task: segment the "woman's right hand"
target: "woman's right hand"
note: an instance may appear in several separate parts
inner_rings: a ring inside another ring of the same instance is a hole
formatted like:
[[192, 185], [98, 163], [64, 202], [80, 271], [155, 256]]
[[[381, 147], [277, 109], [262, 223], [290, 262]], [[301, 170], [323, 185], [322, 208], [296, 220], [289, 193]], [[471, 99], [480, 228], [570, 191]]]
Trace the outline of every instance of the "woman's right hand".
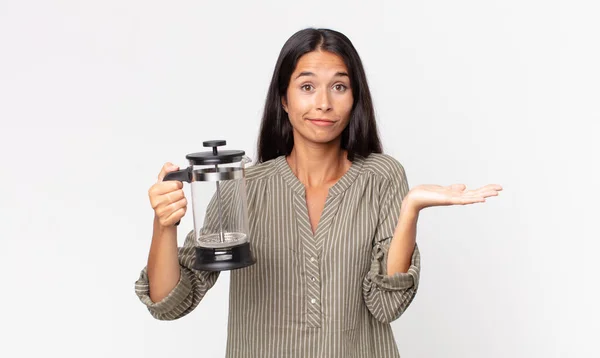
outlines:
[[162, 181], [167, 173], [179, 170], [179, 167], [167, 162], [162, 168], [158, 176], [158, 181], [149, 189], [148, 193], [151, 205], [155, 213], [155, 217], [160, 225], [164, 227], [173, 227], [184, 216], [187, 209], [187, 201], [184, 195], [183, 188], [183, 183], [180, 181]]

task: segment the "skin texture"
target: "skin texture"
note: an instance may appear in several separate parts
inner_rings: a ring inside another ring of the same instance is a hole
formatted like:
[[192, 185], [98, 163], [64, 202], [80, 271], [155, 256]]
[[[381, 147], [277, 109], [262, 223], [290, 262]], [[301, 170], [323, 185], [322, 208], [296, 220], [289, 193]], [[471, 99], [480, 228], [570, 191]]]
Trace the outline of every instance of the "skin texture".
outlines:
[[314, 51], [301, 57], [291, 77], [286, 95], [282, 100], [282, 106], [287, 113], [293, 129], [294, 147], [287, 159], [292, 170], [305, 186], [308, 212], [313, 232], [315, 232], [323, 209], [329, 188], [350, 168], [351, 163], [346, 157], [346, 152], [340, 148], [341, 135], [349, 120], [353, 103], [353, 98], [347, 67], [339, 56], [325, 51]]

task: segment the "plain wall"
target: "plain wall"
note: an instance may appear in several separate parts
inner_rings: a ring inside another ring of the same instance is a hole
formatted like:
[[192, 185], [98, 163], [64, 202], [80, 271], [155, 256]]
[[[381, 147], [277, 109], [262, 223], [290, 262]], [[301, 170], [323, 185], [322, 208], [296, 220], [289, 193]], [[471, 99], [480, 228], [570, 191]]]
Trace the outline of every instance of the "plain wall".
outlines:
[[[155, 321], [134, 294], [134, 283], [147, 260], [153, 215], [146, 193], [166, 160], [186, 167], [185, 154], [202, 150], [202, 140], [226, 139], [230, 149], [243, 149], [254, 158], [261, 113], [272, 72], [281, 47], [294, 32], [308, 26], [333, 28], [346, 34], [357, 48], [366, 68], [385, 151], [404, 164], [410, 185], [466, 183], [470, 190], [493, 182], [503, 185], [504, 191], [480, 205], [427, 208], [420, 213], [417, 238], [423, 255], [419, 294], [404, 315], [392, 324], [402, 357], [599, 357], [598, 222], [598, 134], [600, 86], [597, 8], [592, 1], [371, 1], [250, 1], [246, 2], [162, 1], [0, 1], [0, 260], [2, 357], [223, 357], [225, 352], [229, 275], [226, 271], [194, 312], [177, 322]], [[179, 225], [180, 243], [192, 226], [191, 209]]]

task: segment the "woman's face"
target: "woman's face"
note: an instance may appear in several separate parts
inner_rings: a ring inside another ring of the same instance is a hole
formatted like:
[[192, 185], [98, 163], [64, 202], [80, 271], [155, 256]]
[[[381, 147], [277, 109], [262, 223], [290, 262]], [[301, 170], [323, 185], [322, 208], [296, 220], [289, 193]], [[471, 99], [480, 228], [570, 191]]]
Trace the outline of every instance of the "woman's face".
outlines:
[[322, 51], [315, 51], [305, 54], [300, 58], [294, 71], [291, 76], [286, 96], [282, 101], [282, 105], [287, 113], [293, 129], [295, 142], [302, 140], [314, 143], [330, 143], [340, 138], [342, 132], [348, 124], [353, 104], [353, 99], [348, 70], [341, 57], [330, 52]]

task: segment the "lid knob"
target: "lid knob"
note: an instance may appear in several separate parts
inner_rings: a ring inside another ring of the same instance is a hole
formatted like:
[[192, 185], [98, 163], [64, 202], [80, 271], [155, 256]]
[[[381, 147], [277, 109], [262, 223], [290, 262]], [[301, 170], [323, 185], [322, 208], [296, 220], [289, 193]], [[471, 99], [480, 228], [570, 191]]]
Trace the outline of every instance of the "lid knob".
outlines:
[[211, 140], [207, 141], [204, 141], [203, 144], [204, 147], [213, 147], [213, 154], [216, 155], [218, 154], [217, 147], [220, 146], [224, 146], [226, 145], [226, 141], [224, 140]]
[[230, 150], [222, 149], [217, 152], [217, 147], [226, 145], [226, 140], [210, 140], [202, 142], [204, 147], [212, 147], [212, 151], [199, 152], [187, 154], [185, 158], [189, 160], [190, 165], [216, 165], [240, 162], [243, 158], [246, 152], [239, 150]]
[[210, 140], [208, 141], [204, 141], [203, 144], [204, 147], [213, 147], [224, 146], [226, 145], [226, 141], [224, 140]]

